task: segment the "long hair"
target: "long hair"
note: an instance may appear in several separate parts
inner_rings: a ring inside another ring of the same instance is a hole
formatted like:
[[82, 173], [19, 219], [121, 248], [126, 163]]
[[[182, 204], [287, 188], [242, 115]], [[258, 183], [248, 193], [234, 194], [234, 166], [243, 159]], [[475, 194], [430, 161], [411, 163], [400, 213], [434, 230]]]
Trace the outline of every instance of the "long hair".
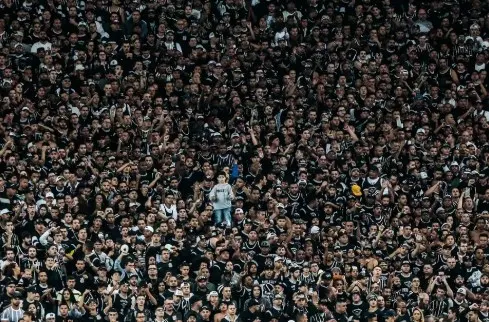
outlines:
[[[61, 292], [61, 299], [60, 304], [64, 304], [68, 305], [69, 309], [71, 309], [71, 305], [75, 303], [76, 303], [75, 295], [74, 294], [70, 289], [66, 288], [64, 288]], [[70, 295], [69, 298], [69, 303], [65, 300], [64, 295], [65, 291], [68, 291]]]
[[421, 317], [420, 318], [420, 322], [425, 322], [423, 311], [417, 307], [413, 309], [411, 317], [412, 316], [413, 316], [415, 311], [418, 311], [419, 312]]

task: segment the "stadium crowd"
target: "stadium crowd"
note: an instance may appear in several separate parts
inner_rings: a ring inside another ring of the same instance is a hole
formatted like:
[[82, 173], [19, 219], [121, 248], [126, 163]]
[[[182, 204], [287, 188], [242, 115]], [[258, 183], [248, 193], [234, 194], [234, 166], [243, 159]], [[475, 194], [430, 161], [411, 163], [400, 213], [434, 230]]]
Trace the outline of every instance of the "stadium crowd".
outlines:
[[281, 1], [268, 0], [0, 0], [0, 322], [144, 322], [290, 322], [489, 322], [489, 94], [489, 2], [478, 0], [334, 0]]

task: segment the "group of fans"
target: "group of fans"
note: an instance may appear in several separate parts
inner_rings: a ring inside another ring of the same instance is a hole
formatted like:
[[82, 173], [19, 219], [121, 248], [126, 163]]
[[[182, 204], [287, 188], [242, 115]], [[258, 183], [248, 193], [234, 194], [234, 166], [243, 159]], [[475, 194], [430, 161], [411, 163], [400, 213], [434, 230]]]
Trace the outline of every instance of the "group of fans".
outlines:
[[0, 322], [135, 322], [292, 322], [489, 322], [489, 122], [489, 3], [478, 0], [383, 0], [291, 1], [263, 0], [1, 0], [0, 14]]

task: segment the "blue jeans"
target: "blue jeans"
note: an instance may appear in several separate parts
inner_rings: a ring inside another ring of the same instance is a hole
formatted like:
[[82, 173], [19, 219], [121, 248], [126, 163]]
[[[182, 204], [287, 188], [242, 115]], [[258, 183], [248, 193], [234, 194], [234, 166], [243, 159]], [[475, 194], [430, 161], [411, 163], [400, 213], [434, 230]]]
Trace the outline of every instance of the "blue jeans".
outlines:
[[231, 208], [223, 208], [225, 209], [214, 210], [214, 221], [215, 225], [217, 225], [223, 222], [225, 222], [228, 227], [231, 228], [232, 225]]

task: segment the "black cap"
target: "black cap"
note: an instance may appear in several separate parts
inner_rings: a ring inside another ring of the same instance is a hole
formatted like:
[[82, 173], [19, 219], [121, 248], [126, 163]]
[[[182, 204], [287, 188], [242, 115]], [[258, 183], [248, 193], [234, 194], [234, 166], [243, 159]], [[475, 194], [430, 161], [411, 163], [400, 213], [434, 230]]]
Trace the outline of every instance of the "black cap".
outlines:
[[21, 298], [22, 296], [22, 294], [21, 293], [16, 291], [17, 292], [15, 292], [12, 294], [12, 298]]
[[17, 184], [9, 182], [6, 184], [6, 188], [16, 189], [18, 188]]
[[27, 293], [28, 292], [38, 292], [35, 286], [30, 286], [25, 289]]

